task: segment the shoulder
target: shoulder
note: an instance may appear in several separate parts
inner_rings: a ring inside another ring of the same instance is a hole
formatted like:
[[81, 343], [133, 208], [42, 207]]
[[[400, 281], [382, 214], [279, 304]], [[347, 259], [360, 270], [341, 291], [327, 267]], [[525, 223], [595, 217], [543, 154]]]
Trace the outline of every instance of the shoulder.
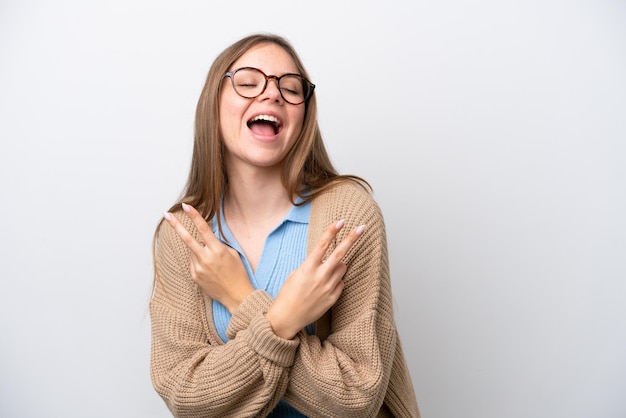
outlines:
[[[178, 256], [185, 255], [189, 251], [172, 226], [166, 221], [162, 220], [159, 225], [155, 237], [155, 248], [157, 257], [166, 255], [173, 256]], [[172, 213], [185, 228], [189, 231], [192, 236], [198, 238], [198, 233], [196, 227], [188, 216], [181, 210]]]
[[344, 218], [360, 217], [379, 217], [381, 214], [379, 206], [370, 192], [359, 185], [349, 181], [345, 181], [334, 186], [313, 199], [311, 209], [311, 219], [317, 219], [322, 218], [327, 223]]
[[323, 192], [312, 200], [309, 227], [309, 234], [308, 247], [312, 249], [323, 230], [329, 225], [344, 218], [346, 225], [337, 238], [341, 239], [349, 231], [360, 225], [367, 225], [368, 237], [384, 238], [385, 228], [383, 217], [379, 206], [371, 194], [365, 189], [357, 184], [350, 182], [342, 182]]

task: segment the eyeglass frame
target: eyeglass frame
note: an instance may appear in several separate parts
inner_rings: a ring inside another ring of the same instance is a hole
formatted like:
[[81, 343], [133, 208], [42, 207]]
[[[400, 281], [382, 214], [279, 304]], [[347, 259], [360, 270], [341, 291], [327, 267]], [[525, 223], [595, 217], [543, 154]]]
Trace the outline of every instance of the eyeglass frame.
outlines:
[[[241, 67], [233, 71], [228, 71], [223, 75], [222, 80], [226, 77], [230, 78], [233, 89], [241, 98], [254, 99], [262, 95], [266, 90], [270, 80], [275, 79], [279, 93], [282, 99], [287, 103], [294, 105], [299, 105], [308, 101], [312, 95], [316, 86], [300, 74], [292, 73], [287, 73], [280, 76], [268, 75], [258, 68], [245, 66], [247, 67]], [[265, 83], [261, 91], [258, 95], [251, 97], [244, 96], [239, 92], [235, 86], [234, 79], [235, 74], [241, 70], [253, 70], [257, 71], [264, 76]], [[302, 102], [296, 103], [291, 102], [284, 97], [280, 85], [280, 79], [287, 76], [297, 76], [304, 82], [308, 89]]]

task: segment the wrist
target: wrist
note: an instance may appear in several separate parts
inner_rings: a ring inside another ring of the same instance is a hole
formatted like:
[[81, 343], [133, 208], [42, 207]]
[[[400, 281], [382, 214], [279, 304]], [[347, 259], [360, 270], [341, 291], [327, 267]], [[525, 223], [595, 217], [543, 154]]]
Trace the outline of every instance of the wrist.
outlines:
[[224, 305], [231, 315], [232, 315], [243, 302], [250, 294], [254, 292], [254, 290], [251, 286], [249, 289], [242, 289], [235, 294], [229, 295], [228, 299], [220, 302]]
[[279, 337], [284, 339], [289, 340], [293, 339], [297, 333], [297, 329], [296, 331], [291, 330], [289, 326], [289, 322], [284, 320], [282, 316], [275, 309], [273, 310], [271, 306], [265, 316], [269, 323], [271, 328], [275, 335]]

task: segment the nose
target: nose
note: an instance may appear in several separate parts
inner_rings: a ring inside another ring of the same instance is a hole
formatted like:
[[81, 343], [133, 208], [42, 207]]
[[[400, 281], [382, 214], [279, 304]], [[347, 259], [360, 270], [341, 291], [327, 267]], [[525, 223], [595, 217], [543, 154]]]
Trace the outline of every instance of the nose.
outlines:
[[265, 89], [263, 92], [258, 98], [260, 100], [271, 99], [269, 100], [281, 102], [283, 101], [278, 84], [278, 79], [274, 76], [267, 76], [267, 84]]

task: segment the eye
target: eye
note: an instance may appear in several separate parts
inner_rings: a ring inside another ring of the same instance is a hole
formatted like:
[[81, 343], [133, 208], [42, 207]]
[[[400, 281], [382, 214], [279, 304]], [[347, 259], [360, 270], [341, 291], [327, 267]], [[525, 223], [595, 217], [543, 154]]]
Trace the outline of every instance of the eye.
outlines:
[[236, 89], [247, 91], [249, 90], [253, 90], [255, 91], [263, 85], [264, 79], [263, 75], [257, 71], [252, 69], [241, 69], [236, 72], [234, 78], [234, 84]]
[[300, 78], [296, 76], [287, 76], [282, 78], [280, 83], [281, 91], [294, 95], [300, 95], [303, 90], [302, 82]]
[[294, 89], [287, 88], [283, 88], [280, 90], [287, 93], [296, 95], [300, 92]]
[[259, 82], [258, 80], [252, 77], [239, 77], [235, 79], [237, 87], [253, 87], [258, 86]]

